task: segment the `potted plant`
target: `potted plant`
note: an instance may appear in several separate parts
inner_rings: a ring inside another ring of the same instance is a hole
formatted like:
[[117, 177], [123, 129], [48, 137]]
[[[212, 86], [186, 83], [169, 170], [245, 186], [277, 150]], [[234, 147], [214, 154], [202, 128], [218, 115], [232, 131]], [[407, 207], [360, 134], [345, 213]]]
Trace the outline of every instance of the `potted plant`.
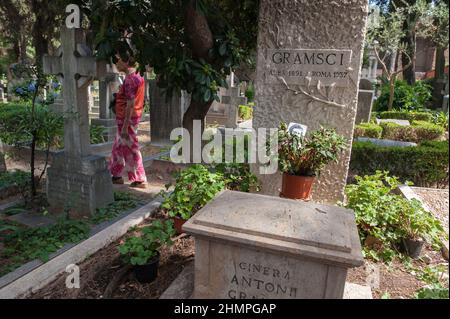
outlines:
[[150, 225], [141, 229], [141, 236], [135, 236], [127, 238], [125, 242], [118, 248], [125, 262], [134, 266], [134, 272], [137, 280], [142, 283], [150, 283], [157, 277], [160, 255], [159, 251], [162, 246], [172, 244], [171, 238], [174, 234], [173, 223], [171, 220], [163, 222], [156, 220]]
[[414, 199], [410, 201], [403, 199], [398, 204], [402, 206], [400, 209], [399, 227], [402, 235], [402, 240], [401, 240], [403, 251], [410, 257], [415, 259], [419, 257], [426, 241], [437, 247], [434, 248], [440, 248], [440, 243], [439, 236], [444, 233], [441, 223], [422, 207], [422, 205], [418, 200]]
[[168, 194], [163, 193], [164, 200], [162, 204], [162, 208], [173, 220], [177, 235], [182, 233], [182, 225], [193, 215], [211, 200], [217, 193], [225, 188], [225, 184], [223, 176], [218, 173], [212, 173], [204, 165], [194, 165], [180, 172], [176, 180], [174, 189], [172, 193]]
[[278, 162], [279, 170], [283, 173], [282, 184], [282, 189], [279, 196], [294, 199], [300, 199], [309, 200], [312, 187], [316, 177], [327, 164], [331, 162], [337, 162], [339, 153], [343, 150], [346, 143], [344, 137], [337, 134], [334, 129], [321, 128], [313, 132], [308, 136], [289, 131], [286, 124], [282, 123], [278, 131]]

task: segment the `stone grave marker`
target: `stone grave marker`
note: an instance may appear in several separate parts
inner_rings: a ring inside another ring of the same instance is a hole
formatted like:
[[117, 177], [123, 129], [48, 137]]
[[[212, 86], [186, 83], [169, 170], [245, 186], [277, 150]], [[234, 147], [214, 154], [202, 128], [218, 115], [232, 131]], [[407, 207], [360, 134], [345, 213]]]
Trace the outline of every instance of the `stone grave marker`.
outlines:
[[150, 124], [151, 142], [153, 145], [164, 146], [172, 144], [170, 140], [170, 135], [173, 129], [182, 127], [183, 116], [190, 103], [190, 95], [183, 91], [179, 94], [175, 94], [167, 101], [165, 95], [157, 85], [155, 80], [150, 80]]
[[373, 103], [374, 96], [375, 92], [372, 88], [372, 84], [369, 80], [365, 79], [361, 79], [360, 81], [358, 93], [358, 97], [357, 112], [356, 117], [355, 124], [359, 124], [364, 122], [366, 123], [370, 121]]
[[119, 88], [119, 74], [115, 67], [108, 64], [106, 67], [106, 74], [99, 79], [99, 96], [98, 100], [99, 114], [99, 118], [90, 120], [92, 124], [102, 126], [105, 128], [105, 137], [108, 142], [113, 142], [117, 131], [117, 126], [114, 115], [109, 107], [111, 102], [113, 98], [113, 93], [118, 92]]
[[3, 87], [0, 86], [0, 103], [7, 103], [7, 99], [6, 99]]
[[61, 45], [57, 56], [44, 56], [44, 73], [63, 76], [64, 100], [64, 141], [65, 149], [54, 156], [52, 166], [47, 169], [47, 197], [50, 204], [50, 212], [55, 213], [61, 213], [68, 210], [71, 216], [78, 217], [90, 216], [98, 208], [104, 206], [113, 201], [113, 194], [111, 178], [104, 157], [91, 155], [88, 111], [89, 113], [89, 103], [88, 88], [94, 77], [101, 77], [101, 73], [104, 68], [104, 64], [97, 61], [85, 44], [84, 32], [80, 29], [69, 29], [63, 26], [61, 30]]
[[[347, 139], [348, 145], [340, 157], [338, 163], [328, 165], [315, 183], [312, 196], [315, 201], [332, 203], [344, 199], [344, 188], [346, 183], [357, 104], [357, 95], [368, 9], [368, 0], [342, 1], [329, 1], [323, 0], [307, 1], [261, 0], [259, 15], [259, 29], [257, 49], [257, 76], [255, 86], [256, 105], [254, 110], [253, 128], [277, 128], [281, 122], [293, 122], [305, 124], [311, 133], [323, 126], [334, 128]], [[281, 174], [260, 175], [257, 164], [253, 166], [253, 170], [261, 181], [263, 194], [278, 195], [281, 184]]]
[[407, 120], [393, 119], [379, 119], [377, 118], [376, 120], [377, 124], [386, 123], [394, 123], [403, 126], [409, 126], [410, 124], [411, 123]]
[[338, 207], [292, 200], [269, 196], [230, 191], [226, 190], [222, 192], [184, 224], [183, 230], [195, 237], [195, 277], [193, 298], [270, 299], [294, 299], [317, 298], [338, 299], [343, 297], [348, 268], [360, 266], [364, 263], [354, 215], [352, 211]]

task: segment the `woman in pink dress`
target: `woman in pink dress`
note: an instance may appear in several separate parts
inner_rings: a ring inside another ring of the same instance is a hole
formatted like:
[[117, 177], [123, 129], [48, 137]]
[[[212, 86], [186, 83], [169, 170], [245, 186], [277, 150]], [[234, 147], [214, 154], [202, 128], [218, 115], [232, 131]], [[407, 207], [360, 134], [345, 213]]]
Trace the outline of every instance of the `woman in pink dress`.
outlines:
[[142, 156], [139, 147], [137, 135], [139, 122], [143, 112], [144, 106], [144, 98], [145, 84], [144, 80], [136, 70], [136, 63], [133, 57], [127, 54], [117, 54], [117, 59], [116, 66], [119, 71], [126, 74], [125, 80], [116, 95], [115, 110], [118, 130], [113, 147], [109, 167], [112, 177], [113, 184], [123, 184], [124, 182], [122, 175], [125, 170], [127, 172], [129, 181], [131, 182], [130, 187], [146, 188], [147, 182]]

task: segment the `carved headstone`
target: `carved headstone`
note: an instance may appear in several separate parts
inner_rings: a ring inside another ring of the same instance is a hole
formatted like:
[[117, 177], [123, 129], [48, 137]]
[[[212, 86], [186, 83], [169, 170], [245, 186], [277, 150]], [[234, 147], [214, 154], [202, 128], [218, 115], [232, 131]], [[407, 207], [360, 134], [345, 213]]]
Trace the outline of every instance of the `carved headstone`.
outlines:
[[348, 268], [361, 266], [363, 262], [359, 237], [353, 212], [343, 208], [260, 195], [229, 191], [224, 191], [198, 212], [183, 226], [183, 230], [195, 236], [195, 278], [193, 298], [270, 299], [338, 299], [343, 297]]
[[57, 56], [44, 56], [44, 73], [63, 76], [64, 102], [64, 151], [54, 156], [53, 162], [47, 173], [47, 197], [50, 204], [51, 213], [61, 213], [68, 210], [73, 217], [83, 217], [92, 215], [100, 207], [104, 206], [113, 201], [113, 194], [111, 177], [104, 157], [91, 155], [89, 124], [89, 103], [88, 88], [94, 77], [101, 77], [101, 73], [104, 72], [104, 64], [96, 62], [96, 59], [85, 44], [84, 32], [80, 29], [69, 29], [63, 26], [61, 30], [61, 45]]
[[375, 92], [374, 92], [372, 83], [367, 79], [361, 79], [359, 84], [358, 97], [357, 113], [356, 117], [355, 124], [359, 124], [363, 122], [369, 122], [371, 117], [373, 102]]
[[[312, 200], [333, 203], [343, 199], [351, 150], [351, 143], [356, 113], [359, 76], [368, 8], [368, 0], [342, 1], [328, 1], [324, 0], [306, 1], [262, 0], [260, 6], [257, 62], [256, 97], [256, 105], [253, 117], [253, 128], [277, 128], [281, 122], [293, 122], [305, 124], [309, 132], [319, 129], [321, 125], [334, 128], [348, 140], [348, 146], [340, 157], [338, 163], [329, 165], [323, 170], [313, 189]], [[262, 183], [262, 192], [266, 194], [278, 195], [281, 184], [281, 174], [258, 175]]]

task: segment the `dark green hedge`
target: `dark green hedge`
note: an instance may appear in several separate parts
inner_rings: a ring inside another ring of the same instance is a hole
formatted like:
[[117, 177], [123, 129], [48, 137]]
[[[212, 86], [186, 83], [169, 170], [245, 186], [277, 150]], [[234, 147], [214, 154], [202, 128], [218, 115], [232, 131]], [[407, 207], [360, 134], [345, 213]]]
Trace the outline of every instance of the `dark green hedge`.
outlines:
[[449, 180], [449, 146], [448, 141], [428, 141], [422, 143], [416, 147], [385, 147], [377, 146], [369, 142], [354, 142], [351, 157], [350, 168], [351, 174], [360, 175], [373, 175], [378, 170], [389, 171], [391, 175], [399, 177], [402, 182], [409, 181], [413, 182], [415, 186], [428, 187], [443, 187], [448, 186]]
[[423, 112], [403, 111], [384, 111], [386, 112], [381, 112], [376, 115], [381, 119], [396, 119], [414, 121], [424, 121], [431, 122], [433, 117], [433, 114], [429, 112]]

